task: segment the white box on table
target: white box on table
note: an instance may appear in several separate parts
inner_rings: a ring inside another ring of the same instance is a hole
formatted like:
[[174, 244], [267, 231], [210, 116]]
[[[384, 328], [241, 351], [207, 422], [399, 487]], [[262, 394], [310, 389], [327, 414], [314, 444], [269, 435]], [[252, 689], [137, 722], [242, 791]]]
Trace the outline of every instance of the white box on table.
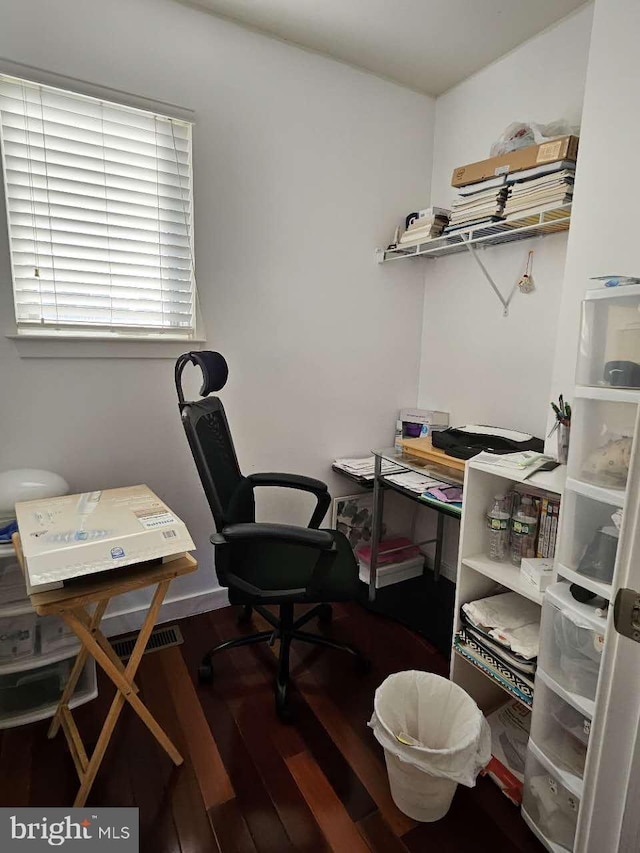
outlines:
[[33, 592], [62, 585], [63, 581], [136, 563], [170, 557], [192, 550], [195, 546], [185, 525], [145, 484], [129, 487], [16, 503], [16, 513], [26, 567], [28, 591]]

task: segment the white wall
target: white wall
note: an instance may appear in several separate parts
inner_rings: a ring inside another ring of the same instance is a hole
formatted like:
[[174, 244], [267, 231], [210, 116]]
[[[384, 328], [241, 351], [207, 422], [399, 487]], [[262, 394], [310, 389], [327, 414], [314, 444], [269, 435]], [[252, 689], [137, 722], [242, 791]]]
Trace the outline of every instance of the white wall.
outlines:
[[[529, 248], [534, 248], [534, 278], [537, 290], [530, 295], [515, 294], [508, 317], [502, 317], [502, 307], [471, 257], [464, 255], [424, 262], [426, 280], [419, 400], [421, 406], [449, 410], [452, 424], [475, 422], [520, 428], [540, 436], [544, 434], [567, 236], [560, 235], [484, 250], [481, 256], [505, 296], [523, 272]], [[588, 5], [550, 30], [546, 31], [437, 99], [431, 203], [447, 207], [456, 193], [449, 184], [455, 166], [488, 157], [491, 145], [513, 120], [545, 123], [560, 117], [579, 124], [583, 98], [593, 6]]]
[[[223, 394], [244, 470], [291, 470], [328, 479], [337, 494], [350, 489], [330, 474], [329, 463], [337, 455], [360, 452], [391, 441], [397, 408], [416, 403], [423, 292], [422, 271], [412, 264], [382, 268], [374, 262], [374, 247], [388, 243], [399, 212], [411, 210], [430, 193], [434, 101], [343, 65], [245, 30], [170, 0], [114, 0], [100, 4], [71, 0], [3, 0], [0, 57], [195, 109], [196, 114], [194, 183], [198, 283], [209, 347], [222, 350], [230, 363], [230, 381]], [[34, 465], [61, 472], [76, 491], [147, 482], [186, 520], [197, 544], [201, 570], [173, 587], [173, 597], [206, 592], [216, 587], [208, 541], [213, 526], [178, 419], [170, 360], [20, 359], [14, 343], [0, 335], [0, 469]], [[12, 318], [11, 287], [4, 218], [0, 223], [0, 315], [7, 330]], [[277, 495], [264, 507], [269, 516], [302, 520], [299, 499]]]

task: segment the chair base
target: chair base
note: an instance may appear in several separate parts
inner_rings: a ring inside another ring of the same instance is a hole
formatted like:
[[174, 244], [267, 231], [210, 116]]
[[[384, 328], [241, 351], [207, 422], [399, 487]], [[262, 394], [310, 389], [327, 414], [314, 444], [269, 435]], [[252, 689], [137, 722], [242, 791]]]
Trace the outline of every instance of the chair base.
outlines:
[[332, 609], [330, 604], [318, 604], [295, 621], [293, 617], [293, 603], [280, 604], [279, 618], [261, 605], [244, 605], [237, 620], [244, 622], [250, 618], [252, 610], [256, 610], [274, 629], [245, 635], [221, 643], [209, 651], [204, 657], [198, 671], [198, 676], [200, 684], [207, 684], [213, 682], [212, 655], [228, 649], [265, 642], [272, 645], [276, 640], [280, 641], [277, 673], [275, 683], [275, 701], [277, 714], [283, 722], [290, 722], [293, 718], [287, 702], [287, 696], [290, 679], [290, 669], [289, 662], [291, 641], [295, 640], [346, 652], [352, 656], [359, 671], [365, 673], [370, 670], [370, 663], [356, 648], [348, 644], [334, 641], [322, 635], [299, 630], [306, 624], [316, 617], [320, 623], [329, 624], [332, 618]]

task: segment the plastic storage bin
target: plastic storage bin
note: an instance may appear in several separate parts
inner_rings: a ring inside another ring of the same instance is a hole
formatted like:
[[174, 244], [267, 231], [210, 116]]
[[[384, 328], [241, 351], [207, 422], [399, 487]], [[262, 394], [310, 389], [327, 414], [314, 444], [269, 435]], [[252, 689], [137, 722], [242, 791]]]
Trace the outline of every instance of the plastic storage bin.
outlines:
[[29, 603], [24, 577], [14, 555], [0, 558], [0, 606], [10, 604]]
[[618, 541], [617, 530], [611, 516], [620, 511], [616, 505], [594, 500], [567, 488], [563, 496], [563, 522], [564, 528], [557, 554], [558, 562], [564, 566], [585, 576], [609, 585], [613, 578]]
[[580, 802], [579, 797], [562, 783], [556, 774], [547, 769], [534, 753], [534, 749], [530, 747], [527, 756], [522, 808], [543, 836], [551, 842], [569, 850], [573, 848]]
[[576, 381], [582, 385], [640, 388], [640, 284], [589, 290], [583, 302], [581, 332]]
[[532, 720], [531, 738], [535, 745], [558, 767], [580, 778], [583, 778], [591, 724], [591, 720], [560, 697], [544, 682], [544, 673], [538, 672], [535, 683], [535, 694], [536, 710]]
[[574, 402], [574, 414], [572, 418], [571, 445], [568, 472], [569, 477], [607, 489], [622, 490], [626, 487], [637, 414], [637, 405], [626, 402], [614, 402], [581, 398], [576, 398]]
[[35, 650], [36, 642], [36, 631], [37, 617], [34, 611], [23, 615], [8, 616], [0, 618], [0, 662], [5, 663], [33, 655]]
[[[55, 712], [63, 687], [67, 680], [75, 659], [74, 657], [55, 663], [46, 665], [36, 669], [0, 675], [0, 730], [27, 724], [52, 717]], [[95, 662], [90, 659], [85, 665], [72, 698], [69, 703], [69, 708], [75, 708], [93, 699], [98, 695]]]
[[597, 615], [595, 605], [579, 603], [572, 598], [567, 583], [556, 583], [547, 588], [542, 611], [538, 665], [570, 693], [576, 693], [591, 700], [595, 698], [606, 629], [606, 619]]
[[79, 642], [74, 632], [69, 628], [61, 617], [55, 616], [44, 616], [39, 618], [38, 623], [38, 628], [39, 646], [40, 654], [44, 656], [54, 654], [63, 650], [67, 650], [70, 654], [79, 647]]

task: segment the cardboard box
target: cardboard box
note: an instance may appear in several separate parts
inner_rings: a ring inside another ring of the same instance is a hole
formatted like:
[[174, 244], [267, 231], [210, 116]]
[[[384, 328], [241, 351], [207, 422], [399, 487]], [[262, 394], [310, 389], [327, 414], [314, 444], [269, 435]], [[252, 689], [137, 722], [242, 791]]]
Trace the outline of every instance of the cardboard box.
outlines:
[[521, 802], [522, 798], [526, 752], [531, 722], [531, 712], [525, 708], [516, 700], [511, 700], [487, 717], [491, 732], [491, 744], [492, 758], [482, 773], [489, 775], [507, 797], [518, 806]]
[[532, 586], [540, 591], [544, 591], [551, 582], [553, 577], [553, 570], [554, 562], [552, 558], [523, 558], [521, 562], [521, 574]]
[[528, 146], [506, 154], [454, 168], [451, 182], [453, 187], [461, 187], [501, 175], [520, 171], [540, 165], [564, 160], [575, 161], [577, 157], [578, 145], [578, 137], [572, 136], [564, 136], [556, 139], [544, 142], [539, 145]]
[[58, 587], [67, 579], [105, 571], [140, 562], [175, 556], [195, 548], [186, 526], [146, 485], [129, 487], [16, 503], [16, 514], [27, 573], [27, 587], [29, 592]]

